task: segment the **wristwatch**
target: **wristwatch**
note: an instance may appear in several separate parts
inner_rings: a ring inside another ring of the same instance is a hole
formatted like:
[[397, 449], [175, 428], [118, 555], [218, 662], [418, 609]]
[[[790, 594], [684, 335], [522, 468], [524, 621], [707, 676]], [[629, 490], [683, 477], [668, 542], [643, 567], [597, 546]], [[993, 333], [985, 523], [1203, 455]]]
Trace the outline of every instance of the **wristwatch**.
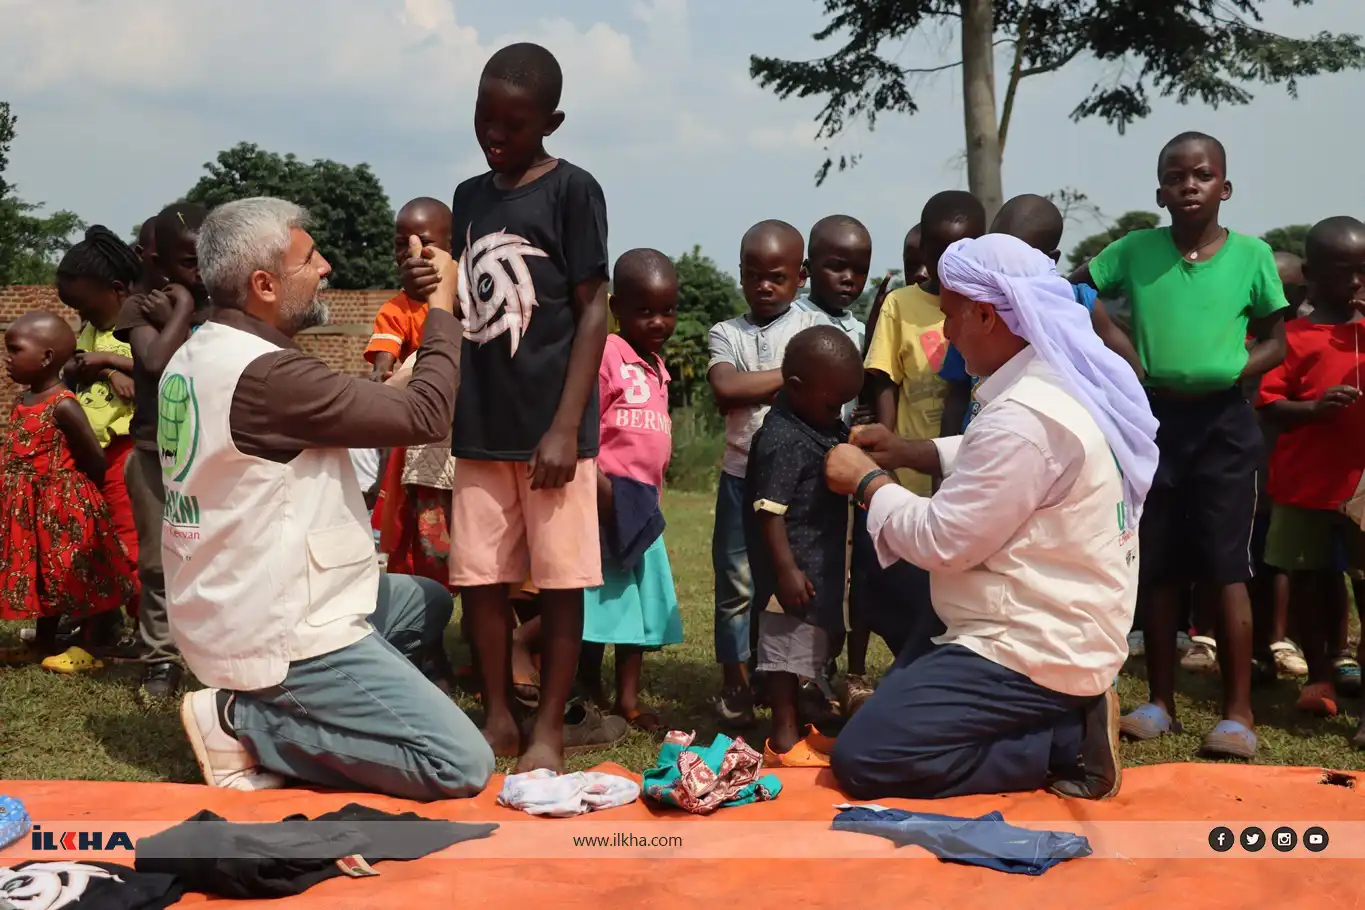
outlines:
[[869, 472], [859, 483], [855, 495], [855, 501], [859, 506], [865, 510], [869, 508], [869, 504], [866, 500], [866, 494], [869, 487], [874, 481], [880, 477], [888, 477], [894, 479], [894, 475], [889, 471], [880, 468]]

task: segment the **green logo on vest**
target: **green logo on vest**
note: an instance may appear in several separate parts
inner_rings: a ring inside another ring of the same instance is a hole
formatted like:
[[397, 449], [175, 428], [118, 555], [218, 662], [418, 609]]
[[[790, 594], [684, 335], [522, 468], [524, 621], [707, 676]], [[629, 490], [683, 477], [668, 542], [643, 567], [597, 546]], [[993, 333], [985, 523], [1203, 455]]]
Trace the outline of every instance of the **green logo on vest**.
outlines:
[[199, 408], [193, 382], [178, 374], [171, 374], [164, 377], [160, 387], [158, 406], [157, 444], [164, 475], [175, 482], [183, 481], [193, 464], [199, 440]]

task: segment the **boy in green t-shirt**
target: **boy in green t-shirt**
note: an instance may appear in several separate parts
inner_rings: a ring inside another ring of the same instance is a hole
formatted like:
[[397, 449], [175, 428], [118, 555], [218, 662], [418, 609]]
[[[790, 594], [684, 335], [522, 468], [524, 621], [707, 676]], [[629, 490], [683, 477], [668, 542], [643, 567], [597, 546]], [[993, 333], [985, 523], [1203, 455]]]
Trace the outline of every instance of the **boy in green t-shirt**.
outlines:
[[[1174, 675], [1180, 591], [1193, 582], [1204, 582], [1220, 592], [1219, 655], [1224, 689], [1224, 719], [1204, 738], [1203, 753], [1250, 759], [1257, 749], [1250, 699], [1252, 654], [1251, 607], [1246, 584], [1253, 574], [1251, 544], [1257, 501], [1257, 476], [1264, 444], [1255, 413], [1241, 391], [1242, 380], [1259, 377], [1284, 359], [1286, 346], [1283, 319], [1286, 302], [1270, 247], [1258, 239], [1232, 232], [1219, 224], [1219, 206], [1232, 195], [1223, 145], [1201, 133], [1184, 133], [1169, 141], [1159, 155], [1157, 201], [1171, 215], [1171, 227], [1133, 232], [1113, 243], [1070, 279], [1127, 296], [1132, 308], [1132, 342], [1096, 307], [1095, 326], [1111, 348], [1124, 354], [1144, 378], [1159, 429], [1160, 463], [1141, 519], [1141, 575], [1150, 595], [1144, 630], [1151, 701], [1123, 718], [1121, 730], [1140, 741], [1175, 731]], [[1257, 340], [1248, 349], [1248, 329]]]

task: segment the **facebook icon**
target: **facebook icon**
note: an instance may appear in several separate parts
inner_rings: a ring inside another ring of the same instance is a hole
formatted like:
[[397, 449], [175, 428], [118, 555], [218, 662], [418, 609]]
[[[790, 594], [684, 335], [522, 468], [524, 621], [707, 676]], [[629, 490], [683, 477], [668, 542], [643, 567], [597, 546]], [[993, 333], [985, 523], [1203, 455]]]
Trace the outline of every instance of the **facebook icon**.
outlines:
[[1209, 832], [1208, 840], [1210, 848], [1216, 852], [1223, 853], [1231, 850], [1234, 842], [1233, 833], [1229, 828], [1220, 826], [1213, 829]]

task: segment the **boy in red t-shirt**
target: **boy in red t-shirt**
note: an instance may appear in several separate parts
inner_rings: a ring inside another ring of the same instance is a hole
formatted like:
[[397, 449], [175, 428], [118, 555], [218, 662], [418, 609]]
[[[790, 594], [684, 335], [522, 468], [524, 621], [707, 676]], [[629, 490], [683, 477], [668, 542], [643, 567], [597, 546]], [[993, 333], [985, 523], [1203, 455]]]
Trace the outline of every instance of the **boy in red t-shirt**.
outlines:
[[1338, 712], [1330, 646], [1335, 619], [1331, 591], [1338, 577], [1337, 554], [1345, 555], [1349, 569], [1365, 569], [1365, 533], [1339, 510], [1341, 505], [1353, 495], [1365, 469], [1365, 407], [1360, 404], [1365, 344], [1365, 223], [1343, 215], [1320, 222], [1308, 233], [1304, 274], [1313, 287], [1313, 312], [1286, 325], [1288, 352], [1284, 362], [1264, 376], [1257, 406], [1282, 429], [1270, 461], [1269, 494], [1274, 503], [1266, 547], [1266, 562], [1290, 572], [1292, 608], [1300, 624], [1300, 642], [1308, 664], [1309, 680], [1298, 701], [1298, 709], [1330, 717]]

